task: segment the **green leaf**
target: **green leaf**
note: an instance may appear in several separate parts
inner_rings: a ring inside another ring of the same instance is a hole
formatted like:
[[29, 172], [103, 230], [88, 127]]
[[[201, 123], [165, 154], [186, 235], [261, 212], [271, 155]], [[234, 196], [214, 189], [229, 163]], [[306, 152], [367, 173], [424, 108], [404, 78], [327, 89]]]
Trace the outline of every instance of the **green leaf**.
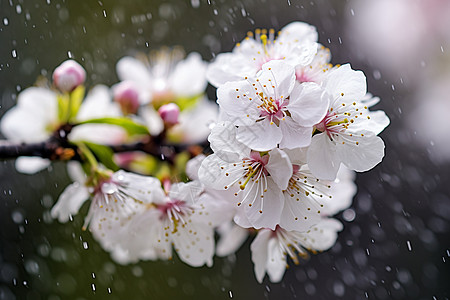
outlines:
[[144, 134], [149, 134], [149, 132], [146, 126], [137, 123], [132, 120], [127, 118], [121, 117], [113, 118], [115, 117], [104, 117], [106, 118], [102, 118], [92, 119], [80, 122], [76, 125], [87, 124], [107, 124], [119, 126], [126, 130], [129, 135]]
[[112, 150], [108, 147], [103, 145], [97, 144], [90, 142], [85, 142], [87, 141], [83, 142], [103, 165], [109, 169], [115, 171], [119, 170], [119, 168], [113, 160], [113, 156], [114, 154]]

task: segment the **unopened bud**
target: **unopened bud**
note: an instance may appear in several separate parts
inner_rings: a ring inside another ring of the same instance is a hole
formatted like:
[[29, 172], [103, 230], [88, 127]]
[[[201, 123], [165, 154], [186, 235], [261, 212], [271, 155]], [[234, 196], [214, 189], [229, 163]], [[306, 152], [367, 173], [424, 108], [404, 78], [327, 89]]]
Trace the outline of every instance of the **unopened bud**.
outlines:
[[138, 91], [136, 87], [132, 82], [126, 81], [122, 81], [113, 88], [114, 99], [120, 106], [122, 111], [125, 115], [130, 114], [136, 114], [140, 104], [139, 101], [139, 96]]
[[77, 87], [83, 84], [86, 78], [86, 73], [82, 66], [73, 60], [67, 60], [55, 69], [53, 73], [53, 80], [56, 87], [63, 92], [71, 92]]
[[170, 125], [174, 125], [178, 123], [178, 121], [180, 110], [178, 106], [174, 103], [171, 103], [164, 105], [159, 108], [158, 112], [164, 123]]

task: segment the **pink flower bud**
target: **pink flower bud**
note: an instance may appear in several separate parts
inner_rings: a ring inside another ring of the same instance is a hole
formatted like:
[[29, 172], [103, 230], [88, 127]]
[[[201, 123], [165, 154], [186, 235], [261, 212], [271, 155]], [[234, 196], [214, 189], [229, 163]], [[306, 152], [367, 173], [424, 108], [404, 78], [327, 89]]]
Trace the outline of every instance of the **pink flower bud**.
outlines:
[[113, 89], [114, 99], [120, 106], [122, 111], [125, 115], [130, 114], [136, 114], [140, 104], [139, 101], [139, 96], [138, 91], [135, 85], [131, 82], [127, 81], [124, 81], [117, 84]]
[[77, 87], [83, 84], [86, 78], [86, 73], [82, 66], [73, 60], [67, 60], [55, 69], [53, 73], [53, 80], [56, 87], [63, 92], [71, 92]]
[[178, 106], [174, 103], [171, 103], [164, 105], [159, 108], [158, 112], [164, 123], [170, 125], [174, 125], [178, 123], [178, 121], [180, 110]]

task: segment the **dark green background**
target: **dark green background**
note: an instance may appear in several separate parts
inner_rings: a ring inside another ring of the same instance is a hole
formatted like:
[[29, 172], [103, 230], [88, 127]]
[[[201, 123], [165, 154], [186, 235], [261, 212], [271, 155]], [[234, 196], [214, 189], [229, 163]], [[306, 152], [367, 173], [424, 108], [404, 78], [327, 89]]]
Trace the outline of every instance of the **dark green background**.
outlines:
[[[288, 269], [282, 284], [256, 283], [250, 258], [249, 242], [232, 258], [216, 258], [213, 268], [192, 268], [176, 260], [169, 262], [145, 262], [129, 266], [116, 265], [91, 237], [89, 233], [80, 231], [87, 207], [69, 224], [60, 224], [49, 217], [49, 210], [69, 181], [63, 164], [59, 163], [35, 176], [17, 174], [11, 161], [0, 162], [0, 299], [229, 299], [355, 299], [443, 299], [448, 299], [449, 295], [450, 217], [448, 165], [435, 165], [428, 160], [426, 150], [413, 147], [414, 133], [403, 126], [403, 115], [409, 112], [408, 98], [414, 93], [414, 87], [406, 85], [393, 91], [390, 85], [398, 83], [398, 79], [375, 80], [372, 75], [376, 67], [351, 44], [353, 37], [344, 33], [345, 19], [351, 14], [347, 1], [224, 1], [199, 1], [200, 5], [194, 8], [189, 0], [155, 1], [56, 1], [0, 0], [0, 116], [15, 103], [17, 92], [33, 84], [40, 74], [50, 79], [52, 70], [70, 55], [84, 66], [88, 73], [88, 87], [101, 82], [110, 85], [116, 83], [115, 63], [122, 56], [156, 49], [164, 45], [182, 45], [187, 52], [198, 51], [208, 60], [221, 51], [228, 51], [250, 31], [258, 27], [279, 29], [290, 21], [299, 20], [309, 22], [318, 28], [321, 42], [332, 50], [333, 63], [351, 62], [354, 69], [361, 69], [367, 74], [369, 90], [383, 99], [378, 108], [386, 110], [393, 123], [382, 135], [387, 147], [385, 161], [369, 173], [359, 174], [357, 180], [359, 190], [353, 206], [357, 215], [353, 222], [344, 222], [345, 227], [336, 245], [329, 251]], [[407, 249], [407, 240], [412, 244], [412, 252]], [[214, 98], [214, 90], [210, 86], [209, 95]]]

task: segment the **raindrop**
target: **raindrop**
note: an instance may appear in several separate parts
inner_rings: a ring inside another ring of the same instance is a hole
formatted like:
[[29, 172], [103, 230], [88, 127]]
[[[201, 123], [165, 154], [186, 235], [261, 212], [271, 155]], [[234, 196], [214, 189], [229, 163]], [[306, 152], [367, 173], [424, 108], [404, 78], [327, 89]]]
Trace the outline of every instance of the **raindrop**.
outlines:
[[381, 72], [378, 70], [374, 70], [373, 72], [373, 76], [375, 80], [377, 80], [381, 79]]
[[14, 48], [11, 53], [13, 58], [16, 58], [17, 56], [17, 52]]
[[[440, 47], [442, 53], [443, 51], [444, 53], [444, 49], [443, 46]], [[5, 25], [7, 25], [6, 23]]]
[[108, 287], [107, 290], [108, 294], [111, 294], [112, 292], [111, 288]]
[[336, 296], [341, 297], [345, 294], [345, 286], [340, 282], [335, 282], [333, 286], [333, 291]]
[[16, 5], [16, 10], [17, 14], [21, 14], [22, 12], [22, 7], [20, 5]]
[[94, 283], [92, 283], [91, 286], [93, 291], [95, 292], [96, 291], [96, 287]]
[[193, 8], [198, 8], [200, 5], [200, 0], [191, 0], [191, 4]]
[[351, 222], [355, 219], [356, 215], [355, 211], [352, 209], [346, 209], [343, 213], [343, 217], [345, 221], [350, 222]]
[[106, 19], [107, 15], [106, 10], [103, 10], [103, 15]]
[[87, 242], [83, 242], [83, 247], [85, 250], [89, 248], [89, 246]]
[[342, 40], [341, 37], [338, 37], [339, 44], [342, 44]]
[[244, 7], [243, 9], [242, 7], [241, 12], [241, 13], [243, 17], [247, 16], [247, 13]]
[[231, 289], [229, 292], [229, 297], [232, 298], [233, 298], [233, 295]]
[[73, 57], [73, 53], [72, 55], [71, 51], [69, 51], [67, 52], [68, 58], [72, 59]]
[[391, 88], [394, 92], [395, 91], [395, 87], [393, 83], [391, 86]]
[[13, 211], [11, 216], [13, 221], [15, 222], [13, 223], [19, 224], [23, 222], [24, 221], [24, 217], [22, 213], [20, 211], [16, 210], [14, 211]]
[[[5, 17], [3, 20], [3, 24], [6, 26], [10, 23], [9, 22], [8, 18]], [[441, 48], [442, 50], [442, 47]]]
[[218, 10], [216, 9], [213, 10], [214, 15], [218, 15]]
[[412, 246], [410, 241], [409, 240], [405, 243], [407, 243], [408, 250], [411, 251], [412, 251]]
[[353, 17], [355, 14], [353, 9], [350, 9], [350, 12]]

